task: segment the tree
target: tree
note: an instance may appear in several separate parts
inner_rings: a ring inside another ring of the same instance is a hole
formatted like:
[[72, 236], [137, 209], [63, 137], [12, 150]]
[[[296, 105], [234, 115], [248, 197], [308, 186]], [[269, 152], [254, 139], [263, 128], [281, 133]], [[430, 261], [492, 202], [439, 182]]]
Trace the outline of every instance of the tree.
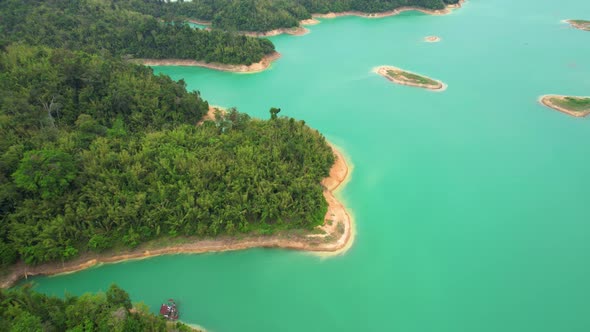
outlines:
[[65, 152], [57, 150], [35, 150], [26, 152], [17, 169], [13, 176], [15, 182], [18, 187], [38, 194], [43, 198], [47, 199], [59, 194], [65, 189], [76, 176], [76, 166], [73, 157]]
[[271, 116], [271, 119], [274, 120], [277, 118], [277, 114], [282, 110], [279, 108], [272, 107], [269, 112], [270, 112]]
[[113, 283], [109, 288], [106, 293], [107, 301], [112, 307], [116, 308], [123, 307], [128, 310], [132, 308], [131, 300], [130, 299], [128, 293]]

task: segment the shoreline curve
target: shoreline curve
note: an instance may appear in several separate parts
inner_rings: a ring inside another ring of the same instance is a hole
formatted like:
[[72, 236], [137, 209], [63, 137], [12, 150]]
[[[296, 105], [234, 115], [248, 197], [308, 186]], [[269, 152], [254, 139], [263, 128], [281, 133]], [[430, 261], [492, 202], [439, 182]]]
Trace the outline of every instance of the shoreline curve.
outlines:
[[[440, 92], [445, 91], [448, 87], [448, 85], [441, 81], [419, 74], [396, 67], [383, 65], [373, 68], [373, 72], [379, 75], [384, 77], [390, 81], [397, 84], [421, 88], [436, 92]], [[425, 84], [415, 83], [412, 82], [399, 80], [394, 77], [390, 76], [388, 73], [389, 70], [405, 72], [421, 76], [423, 76], [436, 82], [440, 85], [434, 86]]]
[[[425, 14], [437, 16], [451, 14], [453, 10], [461, 8], [463, 4], [467, 0], [461, 0], [456, 4], [446, 5], [445, 9], [432, 10], [414, 6], [404, 6], [389, 11], [374, 13], [369, 13], [357, 11], [329, 12], [324, 14], [318, 13], [312, 13], [310, 19], [306, 19], [299, 21], [299, 26], [290, 28], [282, 28], [259, 32], [253, 31], [237, 31], [238, 34], [255, 37], [271, 37], [283, 34], [287, 34], [295, 36], [301, 36], [311, 32], [303, 26], [310, 25], [315, 25], [321, 23], [318, 18], [328, 19], [346, 16], [354, 16], [366, 18], [383, 18], [398, 15], [407, 11], [418, 11]], [[213, 22], [190, 19], [186, 21], [193, 23], [210, 27]]]
[[265, 55], [261, 61], [247, 65], [239, 65], [223, 64], [211, 62], [200, 61], [185, 59], [131, 59], [130, 62], [141, 64], [148, 66], [190, 66], [206, 68], [221, 71], [240, 73], [255, 73], [263, 71], [269, 68], [274, 61], [278, 60], [281, 56], [279, 52], [274, 52], [266, 56]]
[[572, 111], [558, 105], [554, 104], [551, 100], [553, 98], [561, 99], [569, 96], [559, 95], [543, 95], [538, 98], [539, 103], [540, 103], [545, 106], [558, 111], [569, 115], [575, 117], [582, 118], [587, 116], [590, 115], [590, 110], [585, 112], [578, 112]]
[[[149, 258], [163, 255], [184, 254], [198, 254], [203, 253], [232, 251], [256, 248], [276, 248], [296, 250], [313, 253], [322, 256], [333, 256], [345, 253], [352, 245], [354, 237], [354, 226], [352, 217], [344, 205], [336, 198], [335, 193], [347, 183], [350, 178], [351, 171], [344, 155], [341, 150], [328, 142], [336, 157], [335, 163], [330, 170], [330, 175], [321, 182], [324, 188], [323, 194], [328, 204], [328, 210], [325, 216], [323, 225], [316, 227], [326, 232], [323, 236], [319, 234], [306, 234], [302, 236], [280, 235], [263, 236], [257, 235], [245, 235], [240, 238], [225, 236], [213, 239], [195, 239], [192, 242], [190, 237], [179, 237], [188, 242], [175, 245], [152, 248], [149, 242], [142, 244], [138, 248], [114, 254], [95, 254], [87, 253], [78, 258], [68, 262], [52, 262], [34, 266], [27, 266], [21, 261], [8, 269], [12, 271], [0, 279], [0, 288], [8, 288], [13, 286], [21, 280], [26, 279], [30, 276], [43, 275], [47, 276], [72, 273], [101, 265]], [[215, 111], [216, 107], [210, 107], [209, 114]]]

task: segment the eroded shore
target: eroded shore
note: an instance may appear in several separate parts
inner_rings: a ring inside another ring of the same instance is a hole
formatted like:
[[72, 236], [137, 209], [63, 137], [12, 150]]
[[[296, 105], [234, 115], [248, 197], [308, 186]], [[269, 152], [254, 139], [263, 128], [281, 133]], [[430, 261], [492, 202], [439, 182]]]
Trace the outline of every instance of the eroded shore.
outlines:
[[204, 61], [200, 61], [184, 59], [132, 59], [131, 62], [142, 64], [148, 66], [194, 66], [223, 71], [241, 73], [254, 73], [263, 71], [271, 66], [272, 62], [276, 61], [281, 56], [279, 52], [274, 52], [266, 56], [259, 62], [248, 65], [237, 65], [214, 63], [208, 63]]
[[[323, 195], [328, 203], [328, 210], [325, 216], [323, 225], [317, 227], [316, 231], [304, 234], [293, 232], [287, 232], [269, 236], [251, 235], [226, 236], [208, 239], [181, 237], [168, 240], [177, 242], [173, 244], [163, 244], [157, 240], [145, 243], [135, 249], [121, 252], [97, 254], [87, 253], [76, 259], [64, 263], [58, 262], [47, 263], [35, 266], [26, 266], [22, 261], [9, 268], [9, 273], [0, 278], [0, 288], [7, 288], [13, 286], [21, 279], [36, 275], [52, 275], [77, 272], [103, 263], [114, 263], [163, 255], [178, 254], [191, 254], [240, 250], [252, 248], [281, 248], [305, 251], [317, 253], [323, 256], [343, 254], [352, 244], [354, 236], [353, 221], [345, 206], [334, 196], [335, 191], [343, 186], [350, 177], [350, 169], [344, 155], [334, 146], [330, 144], [337, 158], [330, 171], [330, 175], [321, 182], [324, 187]], [[211, 119], [216, 108], [211, 106], [207, 118]]]
[[[442, 91], [446, 90], [447, 86], [446, 84], [442, 82], [428, 77], [395, 67], [391, 66], [380, 66], [373, 69], [373, 73], [374, 72], [397, 84], [416, 87], [427, 89], [434, 91]], [[406, 73], [424, 78], [433, 82], [432, 84], [421, 83], [408, 79], [399, 79], [398, 77], [390, 75], [389, 71], [401, 74]]]
[[[577, 111], [571, 110], [556, 104], [551, 100], [554, 99], [563, 100], [569, 96], [557, 95], [544, 95], [538, 98], [540, 103], [548, 107], [571, 116], [578, 117], [587, 117], [590, 113], [590, 109], [586, 111]], [[582, 98], [584, 97], [579, 97]]]

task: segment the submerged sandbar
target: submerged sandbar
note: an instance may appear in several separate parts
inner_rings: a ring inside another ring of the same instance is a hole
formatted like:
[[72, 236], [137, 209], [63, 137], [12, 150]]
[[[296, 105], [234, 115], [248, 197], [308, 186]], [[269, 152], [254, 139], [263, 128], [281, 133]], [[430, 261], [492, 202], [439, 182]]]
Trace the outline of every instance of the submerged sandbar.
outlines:
[[544, 105], [553, 109], [567, 114], [576, 117], [584, 117], [590, 114], [590, 97], [562, 96], [564, 95], [544, 95], [539, 98], [539, 101]]
[[373, 71], [382, 76], [395, 83], [403, 85], [418, 87], [436, 91], [442, 91], [446, 89], [447, 85], [440, 81], [421, 75], [392, 66], [380, 66], [376, 68]]

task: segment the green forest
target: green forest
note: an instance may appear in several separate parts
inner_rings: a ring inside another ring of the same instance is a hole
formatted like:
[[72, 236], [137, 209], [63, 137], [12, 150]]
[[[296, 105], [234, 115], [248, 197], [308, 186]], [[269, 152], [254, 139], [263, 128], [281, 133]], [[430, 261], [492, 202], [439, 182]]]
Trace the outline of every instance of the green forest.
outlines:
[[65, 299], [45, 295], [32, 291], [30, 284], [25, 286], [9, 290], [0, 290], [0, 331], [21, 332], [46, 331], [107, 331], [120, 332], [169, 331], [185, 332], [198, 331], [180, 323], [167, 322], [162, 318], [151, 314], [147, 306], [142, 303], [132, 306], [131, 299], [125, 291], [115, 285], [111, 285], [107, 291], [94, 294], [88, 293], [78, 297], [66, 295]]
[[195, 125], [209, 108], [198, 92], [187, 92], [184, 81], [175, 82], [166, 76], [154, 75], [150, 68], [127, 63], [115, 57], [61, 49], [11, 45], [0, 52], [0, 245], [0, 266], [8, 266], [20, 259], [29, 264], [68, 260], [84, 252], [99, 252], [113, 248], [132, 248], [145, 241], [164, 236], [209, 236], [244, 233], [268, 234], [280, 229], [309, 229], [322, 223], [327, 207], [320, 182], [329, 172], [334, 156], [324, 137], [301, 121], [277, 116], [279, 109], [272, 108], [270, 120], [256, 120], [233, 109], [199, 126]]
[[269, 40], [249, 37], [218, 30], [212, 31], [193, 29], [184, 22], [169, 20], [136, 11], [131, 0], [81, 0], [77, 1], [57, 0], [48, 1], [34, 0], [2, 0], [0, 4], [0, 46], [15, 42], [84, 51], [92, 53], [106, 53], [127, 58], [180, 59], [187, 59], [228, 64], [249, 64], [260, 61], [264, 56], [274, 52], [274, 46]]
[[126, 8], [132, 8], [143, 13], [169, 20], [186, 19], [193, 19], [211, 21], [214, 28], [232, 31], [252, 31], [261, 32], [281, 28], [297, 27], [300, 20], [311, 18], [311, 14], [318, 13], [353, 11], [358, 11], [368, 13], [384, 12], [405, 6], [413, 6], [428, 9], [442, 9], [449, 4], [456, 4], [460, 0], [200, 0], [169, 2], [158, 0], [132, 0], [125, 3]]

